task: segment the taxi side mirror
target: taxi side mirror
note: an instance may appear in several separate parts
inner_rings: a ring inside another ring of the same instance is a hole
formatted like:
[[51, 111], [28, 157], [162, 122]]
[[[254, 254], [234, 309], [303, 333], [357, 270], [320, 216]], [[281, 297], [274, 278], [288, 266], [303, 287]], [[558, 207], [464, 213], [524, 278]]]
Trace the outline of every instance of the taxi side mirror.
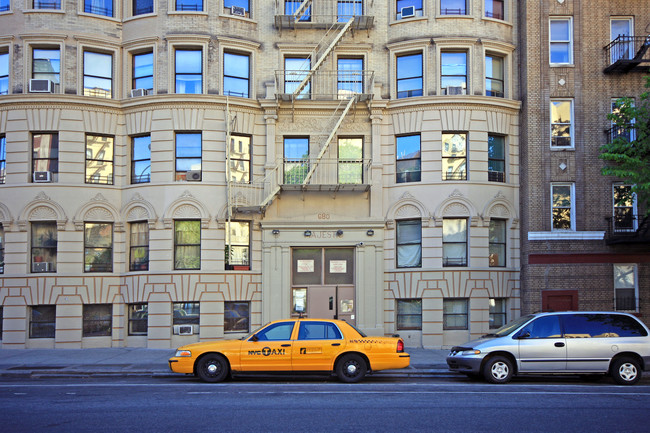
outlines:
[[257, 342], [255, 341], [259, 341], [259, 336], [258, 338], [257, 334], [253, 334], [250, 339], [250, 341]]

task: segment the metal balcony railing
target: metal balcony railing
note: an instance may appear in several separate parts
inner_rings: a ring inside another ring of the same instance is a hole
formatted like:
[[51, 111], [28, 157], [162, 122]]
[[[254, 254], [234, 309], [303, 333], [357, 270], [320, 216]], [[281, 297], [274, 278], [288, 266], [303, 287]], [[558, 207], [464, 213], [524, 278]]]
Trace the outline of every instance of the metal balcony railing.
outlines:
[[612, 41], [604, 48], [606, 59], [606, 65], [609, 65], [604, 69], [604, 73], [650, 72], [650, 35], [644, 36], [628, 36], [620, 35]]
[[614, 216], [607, 217], [607, 227], [604, 239], [607, 244], [630, 243], [641, 243], [650, 242], [650, 216], [637, 215], [626, 212], [621, 212]]
[[636, 140], [637, 130], [636, 126], [631, 123], [624, 126], [613, 126], [612, 128], [605, 130], [606, 138], [608, 144], [614, 143], [614, 140], [620, 137], [625, 138], [629, 142]]
[[[329, 189], [333, 186], [337, 189], [365, 189], [369, 185], [370, 159], [347, 159], [325, 158], [309, 158], [297, 160], [284, 159], [283, 164], [282, 189], [292, 189], [296, 187], [305, 188]], [[307, 175], [313, 168], [313, 173], [308, 179]]]
[[[374, 85], [374, 71], [363, 70], [359, 71], [319, 71], [314, 72], [311, 79], [307, 85], [295, 98], [305, 100], [344, 100], [356, 95], [358, 102], [372, 98], [372, 89]], [[308, 70], [278, 70], [276, 74], [276, 95], [277, 99], [289, 100], [293, 99], [293, 93], [309, 72]]]
[[371, 28], [375, 18], [365, 13], [367, 7], [364, 0], [327, 0], [313, 1], [309, 0], [303, 1], [297, 0], [293, 1], [275, 0], [275, 25], [279, 30], [305, 28], [329, 28], [334, 24], [345, 24], [350, 18], [354, 18], [353, 30], [367, 30]]

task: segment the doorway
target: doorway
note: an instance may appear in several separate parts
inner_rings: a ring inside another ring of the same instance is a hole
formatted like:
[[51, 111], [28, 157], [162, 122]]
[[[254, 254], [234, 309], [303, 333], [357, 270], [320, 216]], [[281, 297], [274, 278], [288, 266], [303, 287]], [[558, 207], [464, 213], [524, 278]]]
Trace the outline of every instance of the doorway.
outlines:
[[305, 317], [346, 320], [354, 325], [356, 321], [355, 311], [354, 258], [355, 248], [318, 248], [292, 248], [292, 314], [298, 314], [298, 310], [304, 310]]
[[576, 311], [578, 308], [578, 292], [575, 290], [548, 290], [542, 292], [542, 311], [548, 312], [551, 311]]

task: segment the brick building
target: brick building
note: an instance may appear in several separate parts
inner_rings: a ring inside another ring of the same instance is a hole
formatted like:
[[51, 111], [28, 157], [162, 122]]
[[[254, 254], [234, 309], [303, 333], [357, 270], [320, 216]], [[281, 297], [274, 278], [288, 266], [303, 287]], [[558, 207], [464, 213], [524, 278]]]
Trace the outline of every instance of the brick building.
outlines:
[[600, 1], [552, 0], [540, 2], [522, 2], [521, 16], [522, 32], [520, 76], [522, 88], [521, 205], [522, 235], [522, 314], [539, 310], [578, 309], [612, 309], [638, 313], [646, 322], [650, 321], [650, 235], [644, 209], [639, 208], [635, 202], [620, 200], [621, 193], [630, 187], [619, 180], [601, 175], [604, 162], [598, 158], [601, 146], [619, 134], [635, 134], [613, 128], [607, 116], [613, 109], [613, 101], [622, 97], [639, 98], [650, 64], [648, 37], [650, 33], [650, 3], [646, 1]]
[[1, 0], [0, 5], [0, 214], [3, 261], [0, 290], [2, 348], [139, 346], [166, 348], [193, 341], [242, 336], [265, 322], [306, 311], [307, 315], [345, 318], [371, 334], [400, 333], [411, 346], [440, 347], [460, 343], [519, 315], [519, 203], [520, 103], [518, 75], [519, 3], [507, 0], [272, 1], [238, 0], [115, 1]]

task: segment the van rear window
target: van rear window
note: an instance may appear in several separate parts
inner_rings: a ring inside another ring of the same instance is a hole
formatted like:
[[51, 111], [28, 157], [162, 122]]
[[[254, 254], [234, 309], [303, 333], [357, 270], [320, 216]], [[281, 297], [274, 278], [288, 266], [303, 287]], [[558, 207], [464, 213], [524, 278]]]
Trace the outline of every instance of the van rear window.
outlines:
[[631, 317], [623, 315], [613, 314], [571, 314], [562, 316], [565, 338], [603, 338], [624, 337], [647, 336], [647, 331], [638, 321]]

